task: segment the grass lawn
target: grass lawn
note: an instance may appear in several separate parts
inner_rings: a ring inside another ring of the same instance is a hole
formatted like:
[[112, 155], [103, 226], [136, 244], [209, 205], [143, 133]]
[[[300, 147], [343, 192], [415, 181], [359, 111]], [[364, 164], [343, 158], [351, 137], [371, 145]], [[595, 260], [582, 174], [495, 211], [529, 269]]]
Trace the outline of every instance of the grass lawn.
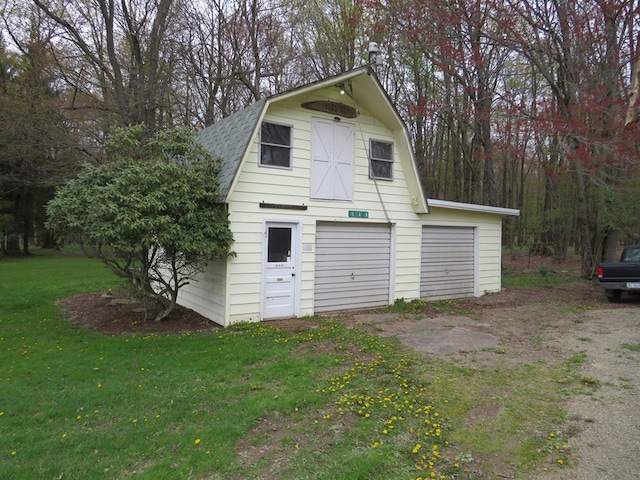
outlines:
[[[155, 479], [370, 479], [474, 479], [483, 459], [499, 452], [504, 462], [526, 472], [560, 454], [557, 445], [565, 441], [552, 434], [563, 420], [558, 379], [567, 375], [567, 365], [515, 365], [509, 370], [475, 370], [417, 356], [393, 340], [372, 335], [326, 320], [318, 328], [295, 334], [259, 324], [246, 324], [219, 331], [178, 335], [137, 335], [109, 336], [74, 326], [62, 317], [55, 300], [77, 293], [101, 291], [119, 283], [102, 265], [81, 257], [39, 255], [16, 261], [0, 261], [0, 479], [116, 479], [133, 477]], [[504, 406], [495, 423], [467, 428], [463, 419], [470, 410], [499, 402]]]

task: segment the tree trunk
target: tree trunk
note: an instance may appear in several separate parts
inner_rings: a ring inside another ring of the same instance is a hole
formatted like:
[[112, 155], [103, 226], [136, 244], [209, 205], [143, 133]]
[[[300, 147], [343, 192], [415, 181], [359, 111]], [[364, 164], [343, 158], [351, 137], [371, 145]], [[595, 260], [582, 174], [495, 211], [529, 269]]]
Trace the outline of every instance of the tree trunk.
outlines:
[[6, 247], [5, 251], [7, 256], [12, 256], [12, 257], [20, 255], [20, 241], [19, 236], [14, 234], [10, 234], [7, 238]]
[[25, 185], [20, 188], [14, 204], [15, 231], [19, 236], [22, 246], [22, 255], [30, 255], [29, 246], [29, 242], [32, 231], [33, 205], [33, 194], [28, 186]]
[[172, 295], [172, 297], [168, 304], [165, 308], [161, 308], [157, 316], [153, 320], [157, 322], [166, 320], [174, 310], [177, 304], [177, 291], [176, 295]]
[[604, 239], [601, 260], [603, 262], [612, 262], [616, 261], [617, 257], [617, 253], [619, 234], [619, 230], [612, 230], [606, 234]]
[[566, 262], [567, 257], [568, 253], [568, 249], [571, 239], [571, 235], [572, 225], [568, 223], [561, 229], [561, 234], [559, 238], [555, 238], [554, 243], [554, 259], [556, 263], [562, 263]]
[[[178, 268], [176, 264], [175, 255], [171, 262], [171, 279], [164, 284], [164, 292], [169, 294], [169, 303], [163, 308], [161, 308], [154, 321], [162, 321], [168, 318], [175, 308], [177, 304], [177, 300], [180, 281], [178, 274]], [[161, 305], [164, 305], [160, 302]]]

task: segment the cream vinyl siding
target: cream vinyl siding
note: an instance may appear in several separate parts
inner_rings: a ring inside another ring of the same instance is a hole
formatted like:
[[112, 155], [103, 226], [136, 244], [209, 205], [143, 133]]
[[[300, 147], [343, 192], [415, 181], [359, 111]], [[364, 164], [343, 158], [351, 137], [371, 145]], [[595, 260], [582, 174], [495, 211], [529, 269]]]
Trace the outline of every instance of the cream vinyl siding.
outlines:
[[226, 281], [227, 263], [225, 259], [220, 261], [210, 262], [206, 270], [200, 274], [196, 282], [193, 281], [188, 285], [180, 289], [178, 301], [179, 304], [191, 309], [221, 325], [225, 325], [226, 285]]

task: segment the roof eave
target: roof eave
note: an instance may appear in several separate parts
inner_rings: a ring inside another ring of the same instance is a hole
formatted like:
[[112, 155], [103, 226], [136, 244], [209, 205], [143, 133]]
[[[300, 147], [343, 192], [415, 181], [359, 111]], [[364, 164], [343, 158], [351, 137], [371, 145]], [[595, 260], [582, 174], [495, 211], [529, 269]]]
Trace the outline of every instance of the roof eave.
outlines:
[[520, 216], [520, 210], [507, 208], [483, 205], [458, 202], [447, 201], [435, 199], [428, 199], [427, 201], [430, 206], [451, 209], [477, 212], [493, 214], [504, 216]]

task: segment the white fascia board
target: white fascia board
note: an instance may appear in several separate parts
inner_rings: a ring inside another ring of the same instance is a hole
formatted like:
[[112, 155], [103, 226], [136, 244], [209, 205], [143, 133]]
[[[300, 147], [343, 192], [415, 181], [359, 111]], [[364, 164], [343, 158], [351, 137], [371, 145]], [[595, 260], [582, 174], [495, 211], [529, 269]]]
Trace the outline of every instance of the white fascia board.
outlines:
[[306, 84], [294, 88], [285, 92], [275, 94], [267, 98], [268, 102], [270, 100], [274, 102], [286, 100], [292, 97], [300, 96], [314, 91], [319, 90], [333, 86], [337, 87], [347, 81], [366, 74], [366, 70], [362, 67], [350, 71], [342, 73]]
[[429, 206], [453, 209], [459, 210], [480, 212], [508, 216], [520, 216], [520, 210], [514, 209], [490, 206], [457, 202], [448, 201], [433, 199], [426, 199]]

